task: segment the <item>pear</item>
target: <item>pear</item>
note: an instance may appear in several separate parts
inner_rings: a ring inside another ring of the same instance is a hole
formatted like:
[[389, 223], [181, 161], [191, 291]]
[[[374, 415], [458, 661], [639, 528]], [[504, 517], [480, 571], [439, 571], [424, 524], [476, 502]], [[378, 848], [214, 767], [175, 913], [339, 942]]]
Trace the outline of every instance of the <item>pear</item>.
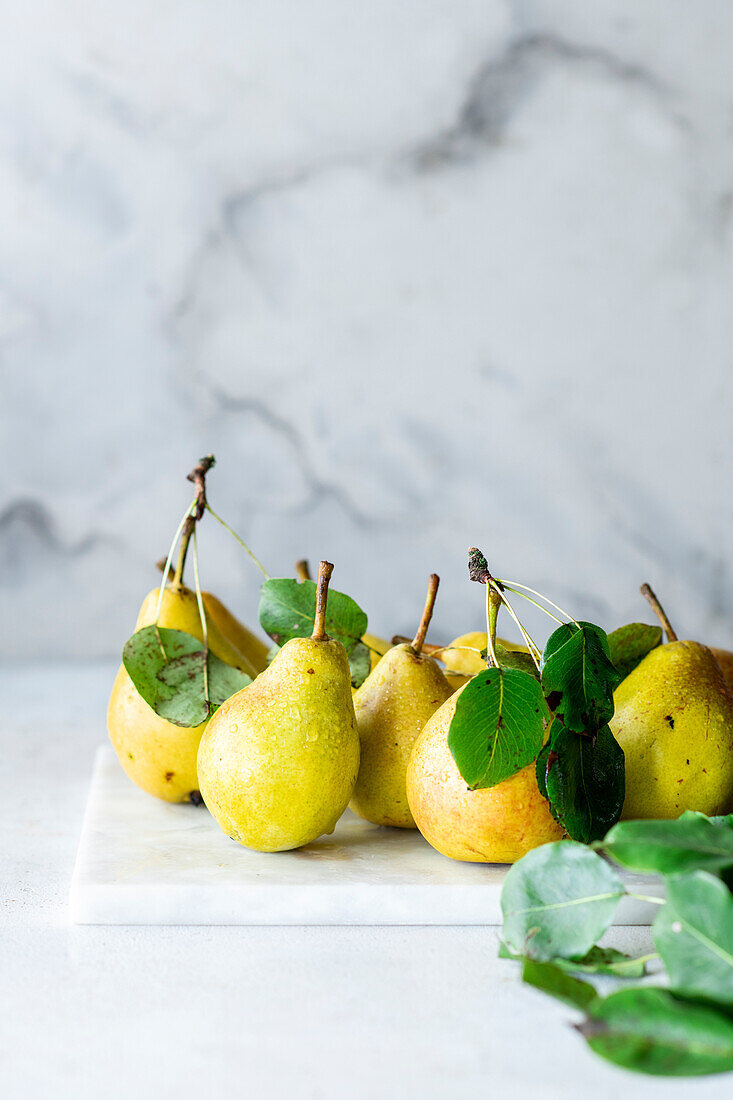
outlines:
[[[149, 794], [170, 802], [201, 801], [197, 776], [197, 751], [206, 724], [191, 728], [177, 726], [158, 716], [137, 692], [124, 667], [120, 665], [108, 704], [107, 721], [109, 736], [124, 770], [135, 783]], [[203, 641], [201, 622], [196, 594], [181, 583], [164, 588], [159, 625], [188, 633]], [[208, 644], [213, 653], [232, 666], [240, 668], [254, 678], [258, 672], [215, 623], [205, 604]], [[136, 631], [155, 622], [161, 589], [155, 588], [144, 599], [135, 627]]]
[[414, 742], [431, 715], [451, 694], [452, 690], [436, 662], [421, 651], [432, 613], [439, 580], [436, 575], [431, 575], [427, 600], [419, 629], [412, 643], [399, 644], [389, 648], [354, 696], [354, 707], [361, 745], [361, 764], [350, 807], [359, 816], [375, 824], [405, 828], [417, 827], [408, 806], [405, 783], [407, 765]]
[[391, 648], [392, 644], [379, 636], [368, 633], [365, 633], [361, 640], [368, 647], [370, 654], [371, 670], [373, 671], [384, 655]]
[[551, 816], [548, 805], [537, 787], [534, 763], [490, 788], [470, 790], [461, 775], [450, 751], [447, 737], [462, 688], [458, 690], [433, 714], [415, 743], [407, 770], [406, 787], [410, 809], [419, 829], [428, 842], [442, 854], [461, 861], [489, 863], [513, 863], [535, 847], [562, 838], [563, 830]]
[[712, 650], [696, 641], [679, 641], [648, 584], [641, 589], [659, 615], [670, 641], [652, 650], [621, 683], [614, 694], [615, 712], [609, 726], [625, 753], [626, 793], [622, 817], [626, 819], [651, 818], [675, 818], [688, 809], [721, 815], [733, 809], [733, 696]]
[[359, 741], [352, 700], [348, 659], [341, 642], [328, 638], [324, 631], [327, 593], [332, 566], [322, 561], [319, 569], [316, 618], [311, 638], [295, 638], [285, 643], [271, 664], [253, 683], [228, 699], [211, 718], [200, 742], [198, 757], [198, 778], [203, 799], [225, 833], [244, 846], [268, 853], [305, 846], [322, 834], [332, 832], [351, 796], [359, 767]]
[[[485, 669], [485, 663], [481, 654], [487, 648], [487, 633], [474, 630], [459, 636], [446, 646], [426, 646], [425, 650], [444, 664], [446, 679], [454, 691], [465, 685], [468, 680]], [[507, 649], [519, 652], [529, 652], [526, 646], [498, 637], [495, 642]], [[395, 638], [393, 641], [403, 640]]]

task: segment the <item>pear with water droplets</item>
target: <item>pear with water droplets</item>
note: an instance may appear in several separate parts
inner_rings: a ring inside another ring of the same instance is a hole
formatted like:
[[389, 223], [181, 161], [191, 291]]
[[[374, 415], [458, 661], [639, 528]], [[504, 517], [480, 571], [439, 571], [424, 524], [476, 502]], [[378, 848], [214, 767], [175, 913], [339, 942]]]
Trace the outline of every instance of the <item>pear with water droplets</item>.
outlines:
[[413, 643], [393, 646], [381, 659], [354, 696], [354, 706], [361, 745], [361, 764], [350, 808], [364, 819], [379, 825], [416, 828], [408, 803], [405, 783], [407, 767], [414, 742], [430, 717], [451, 694], [452, 689], [436, 662], [421, 651], [430, 619], [439, 581], [437, 575], [432, 575], [422, 621]]
[[641, 589], [659, 614], [670, 641], [652, 650], [620, 684], [614, 694], [615, 713], [609, 725], [625, 756], [626, 795], [622, 815], [624, 819], [675, 818], [688, 809], [714, 815], [733, 811], [733, 694], [712, 651], [696, 641], [679, 641], [648, 584]]
[[359, 742], [352, 699], [348, 659], [343, 645], [324, 634], [327, 592], [332, 565], [320, 562], [315, 623], [311, 638], [295, 638], [285, 643], [271, 664], [253, 683], [228, 699], [212, 717], [202, 738], [198, 755], [198, 779], [205, 803], [225, 833], [246, 847], [267, 852], [298, 848], [333, 830], [351, 798], [359, 766]]

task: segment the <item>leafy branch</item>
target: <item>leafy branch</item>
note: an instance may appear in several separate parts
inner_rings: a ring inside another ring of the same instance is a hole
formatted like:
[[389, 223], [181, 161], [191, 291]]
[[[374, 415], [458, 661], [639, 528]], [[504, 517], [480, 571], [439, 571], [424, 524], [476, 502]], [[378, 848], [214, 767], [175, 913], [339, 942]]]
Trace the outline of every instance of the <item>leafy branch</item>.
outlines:
[[[725, 881], [733, 865], [733, 817], [710, 818], [695, 812], [670, 821], [634, 821], [619, 823], [593, 849], [567, 840], [537, 848], [511, 867], [502, 892], [503, 927], [501, 955], [521, 961], [523, 981], [584, 1012], [584, 1020], [576, 1027], [596, 1053], [615, 1064], [654, 1075], [696, 1075], [733, 1070], [733, 899]], [[638, 898], [660, 905], [652, 930], [656, 953], [634, 960], [596, 943], [612, 923], [619, 902], [625, 897]], [[670, 988], [630, 987], [601, 997], [592, 984], [572, 976], [572, 972], [627, 978], [640, 977], [651, 959], [658, 959], [666, 970]], [[625, 886], [614, 865], [661, 876], [666, 898], [637, 895]]]

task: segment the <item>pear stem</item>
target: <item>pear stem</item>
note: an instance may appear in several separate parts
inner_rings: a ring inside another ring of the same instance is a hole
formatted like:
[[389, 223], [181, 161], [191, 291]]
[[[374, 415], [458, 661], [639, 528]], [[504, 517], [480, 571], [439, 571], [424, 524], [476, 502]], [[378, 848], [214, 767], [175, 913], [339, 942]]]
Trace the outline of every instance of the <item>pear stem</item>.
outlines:
[[316, 599], [316, 608], [312, 638], [318, 641], [326, 641], [329, 637], [325, 631], [325, 624], [328, 589], [333, 569], [333, 564], [322, 560], [319, 564]]
[[207, 506], [206, 495], [206, 474], [215, 464], [215, 459], [213, 455], [208, 455], [201, 459], [197, 465], [187, 476], [187, 480], [193, 482], [196, 488], [196, 497], [182, 530], [179, 554], [172, 583], [175, 588], [179, 589], [183, 583], [183, 573], [188, 549], [196, 524], [203, 514]]
[[656, 595], [648, 583], [643, 583], [640, 588], [641, 593], [650, 605], [658, 618], [667, 636], [668, 642], [673, 642], [678, 640], [678, 636], [671, 625], [665, 612]]
[[422, 651], [428, 629], [432, 616], [436, 597], [439, 585], [439, 576], [435, 574], [431, 574], [428, 583], [428, 590], [421, 620], [414, 638], [410, 644], [416, 656], [420, 656]]
[[501, 594], [491, 584], [487, 584], [486, 588], [487, 638], [487, 666], [499, 668], [499, 664], [496, 652], [496, 632], [498, 613], [502, 603]]
[[306, 559], [300, 559], [295, 564], [295, 572], [296, 578], [300, 583], [312, 579], [310, 573], [309, 564]]

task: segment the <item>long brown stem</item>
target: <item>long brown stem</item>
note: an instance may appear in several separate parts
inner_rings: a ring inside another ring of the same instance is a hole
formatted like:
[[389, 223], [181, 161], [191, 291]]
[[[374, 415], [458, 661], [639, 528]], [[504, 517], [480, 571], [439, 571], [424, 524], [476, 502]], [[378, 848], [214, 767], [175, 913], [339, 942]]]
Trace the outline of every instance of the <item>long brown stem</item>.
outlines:
[[316, 599], [316, 608], [312, 638], [318, 641], [328, 640], [328, 636], [325, 631], [325, 624], [328, 588], [333, 569], [333, 564], [322, 560], [319, 564]]
[[434, 606], [439, 584], [439, 577], [435, 574], [431, 574], [428, 583], [428, 590], [421, 620], [417, 631], [412, 641], [411, 646], [417, 656], [421, 654], [430, 622], [433, 614]]
[[296, 579], [300, 582], [311, 580], [309, 565], [308, 561], [305, 559], [300, 559], [295, 564], [295, 571]]
[[640, 589], [641, 593], [650, 605], [658, 618], [667, 636], [669, 642], [677, 641], [678, 637], [656, 595], [648, 583], [643, 583]]
[[183, 573], [188, 549], [196, 523], [200, 520], [206, 508], [206, 474], [215, 464], [215, 459], [213, 455], [208, 455], [199, 460], [199, 462], [187, 476], [187, 480], [193, 482], [196, 488], [196, 500], [195, 509], [187, 518], [181, 534], [181, 540], [178, 558], [172, 582], [174, 587], [181, 588], [183, 581]]

